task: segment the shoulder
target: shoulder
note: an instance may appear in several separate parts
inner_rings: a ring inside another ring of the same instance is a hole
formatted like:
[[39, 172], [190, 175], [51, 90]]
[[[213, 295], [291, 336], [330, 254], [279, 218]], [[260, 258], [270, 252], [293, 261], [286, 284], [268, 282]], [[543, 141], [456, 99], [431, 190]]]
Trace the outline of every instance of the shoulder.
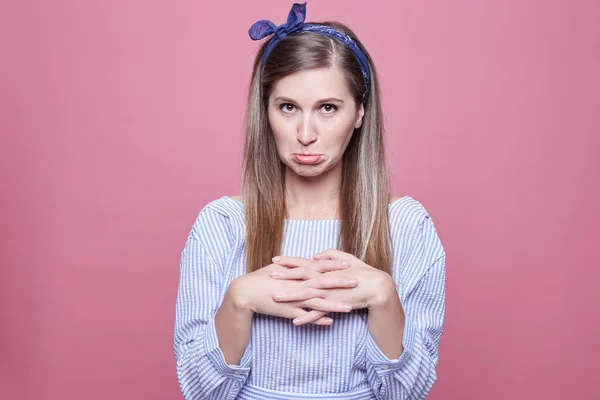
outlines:
[[404, 197], [405, 196], [399, 196], [389, 195], [389, 204], [391, 204]]
[[238, 205], [229, 196], [224, 196], [208, 202], [200, 209], [193, 224], [192, 228], [189, 234], [189, 238], [197, 239], [209, 250], [220, 254], [213, 254], [219, 259], [225, 252], [239, 241], [244, 239], [244, 232], [243, 228], [244, 220], [243, 209]]
[[394, 251], [394, 275], [397, 280], [397, 284], [402, 286], [404, 292], [409, 291], [425, 274], [435, 261], [445, 256], [445, 250], [440, 237], [434, 224], [429, 211], [419, 200], [409, 196], [405, 196], [391, 205], [389, 212], [390, 230]]
[[435, 258], [440, 257], [445, 254], [445, 251], [430, 212], [420, 201], [410, 196], [406, 196], [390, 205], [389, 216], [390, 230], [393, 242], [397, 246], [406, 254], [409, 250], [427, 252], [429, 256]]
[[237, 220], [241, 217], [243, 221], [243, 207], [241, 203], [241, 199], [239, 195], [235, 196], [223, 196], [213, 200], [209, 202], [201, 209], [200, 213], [205, 212], [217, 214], [221, 215], [222, 218], [233, 220]]
[[394, 197], [392, 201], [390, 201], [389, 212], [390, 228], [391, 226], [393, 232], [407, 234], [421, 228], [424, 222], [431, 217], [428, 211], [422, 203], [416, 199], [410, 196], [405, 196], [401, 197]]

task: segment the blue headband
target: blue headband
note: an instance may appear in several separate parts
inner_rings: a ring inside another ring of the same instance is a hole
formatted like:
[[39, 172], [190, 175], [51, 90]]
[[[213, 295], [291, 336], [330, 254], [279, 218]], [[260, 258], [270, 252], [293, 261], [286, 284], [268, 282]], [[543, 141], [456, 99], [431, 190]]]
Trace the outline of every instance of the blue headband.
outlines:
[[272, 22], [268, 20], [260, 20], [253, 24], [249, 31], [250, 38], [253, 40], [260, 40], [268, 35], [275, 34], [268, 44], [261, 61], [261, 72], [268, 57], [277, 42], [282, 39], [296, 32], [305, 31], [309, 31], [336, 39], [347, 45], [356, 57], [359, 63], [364, 78], [366, 91], [365, 102], [369, 92], [370, 83], [369, 64], [366, 56], [357, 45], [355, 41], [347, 35], [328, 26], [308, 23], [304, 23], [306, 15], [306, 2], [301, 4], [294, 3], [288, 15], [287, 23], [277, 26]]

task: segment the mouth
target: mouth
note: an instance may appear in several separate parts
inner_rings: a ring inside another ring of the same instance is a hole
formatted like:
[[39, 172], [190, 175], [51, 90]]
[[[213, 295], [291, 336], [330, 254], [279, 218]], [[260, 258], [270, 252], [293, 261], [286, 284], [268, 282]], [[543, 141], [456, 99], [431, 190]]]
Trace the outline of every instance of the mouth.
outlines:
[[322, 161], [323, 157], [323, 155], [317, 154], [303, 154], [295, 153], [294, 157], [296, 161], [302, 164], [310, 164], [308, 165], [316, 164]]

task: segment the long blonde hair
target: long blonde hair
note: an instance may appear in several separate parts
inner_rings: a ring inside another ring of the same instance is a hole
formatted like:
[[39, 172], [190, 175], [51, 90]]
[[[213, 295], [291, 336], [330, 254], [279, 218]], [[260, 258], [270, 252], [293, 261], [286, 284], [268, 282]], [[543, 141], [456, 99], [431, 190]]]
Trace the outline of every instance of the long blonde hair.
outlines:
[[359, 65], [353, 53], [343, 44], [333, 39], [311, 32], [300, 32], [282, 39], [273, 49], [266, 62], [261, 76], [261, 59], [268, 41], [263, 42], [256, 55], [250, 84], [246, 117], [246, 134], [242, 175], [243, 197], [246, 227], [247, 271], [252, 272], [272, 263], [271, 258], [281, 253], [283, 237], [284, 219], [288, 216], [285, 201], [285, 165], [279, 157], [267, 114], [268, 100], [275, 82], [279, 79], [302, 70], [335, 67], [341, 69], [356, 104], [360, 105], [366, 94], [365, 111], [361, 127], [355, 130], [343, 156], [339, 206], [341, 225], [337, 248], [354, 255], [369, 265], [391, 274], [392, 252], [388, 216], [389, 192], [389, 179], [384, 150], [381, 102], [377, 74], [369, 54], [351, 30], [341, 23], [325, 21], [318, 24], [330, 26], [350, 36], [366, 55], [369, 62], [371, 78], [369, 93], [365, 93], [364, 79]]

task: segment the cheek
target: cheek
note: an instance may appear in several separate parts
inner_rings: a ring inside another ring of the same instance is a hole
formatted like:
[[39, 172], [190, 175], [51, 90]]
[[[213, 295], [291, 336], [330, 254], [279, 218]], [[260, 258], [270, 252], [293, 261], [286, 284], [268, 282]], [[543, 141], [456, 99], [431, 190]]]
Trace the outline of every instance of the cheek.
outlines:
[[290, 127], [280, 118], [275, 117], [275, 118], [270, 119], [270, 124], [273, 136], [277, 149], [281, 152], [282, 150], [290, 147], [295, 139], [295, 135], [292, 133], [290, 133]]
[[277, 110], [270, 109], [268, 116], [269, 123], [272, 131], [273, 131], [274, 135], [281, 137], [285, 135], [288, 130], [290, 130], [290, 124], [286, 121], [285, 117], [277, 113]]
[[330, 145], [335, 147], [339, 151], [344, 151], [348, 144], [352, 136], [354, 129], [354, 125], [344, 126], [344, 129], [336, 131], [334, 135], [331, 136], [332, 138]]

